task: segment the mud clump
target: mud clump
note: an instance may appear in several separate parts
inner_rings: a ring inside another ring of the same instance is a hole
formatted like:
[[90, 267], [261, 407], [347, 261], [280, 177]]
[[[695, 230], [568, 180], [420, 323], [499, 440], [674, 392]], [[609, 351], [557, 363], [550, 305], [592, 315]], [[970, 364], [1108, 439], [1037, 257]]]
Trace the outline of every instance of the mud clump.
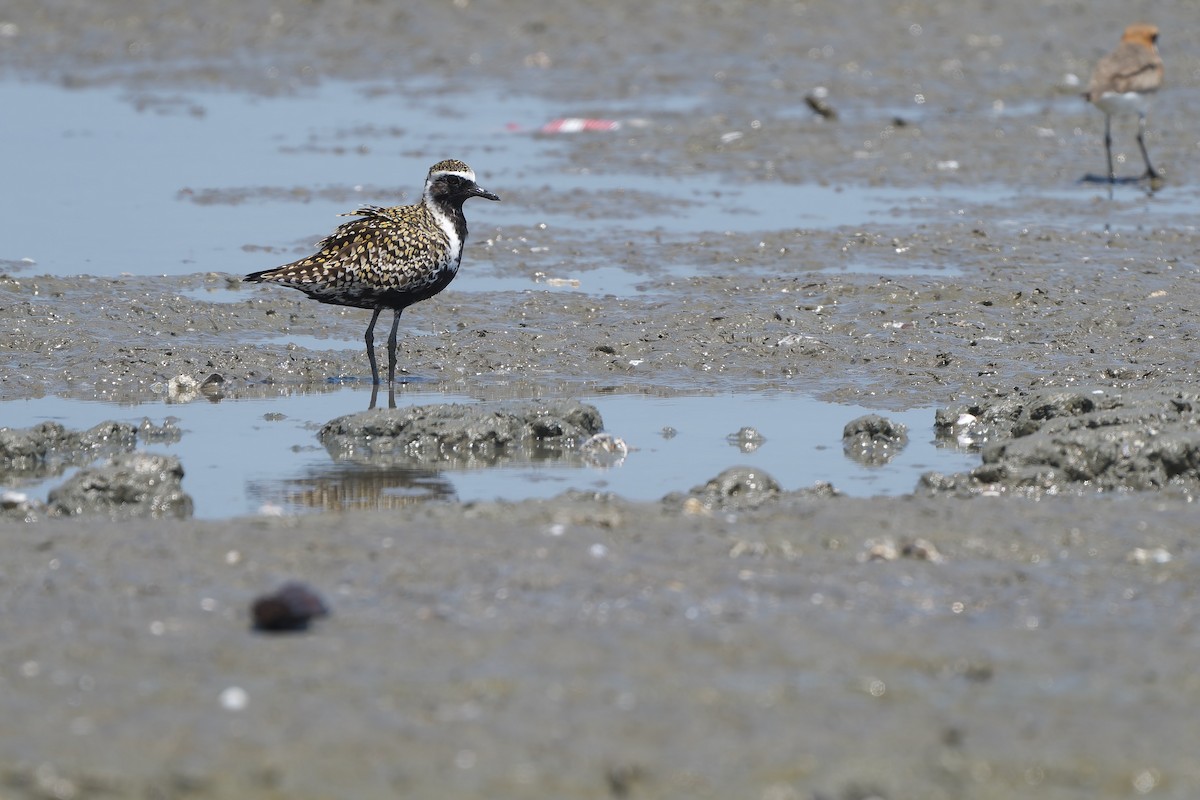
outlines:
[[766, 439], [756, 428], [747, 426], [742, 428], [726, 437], [726, 441], [737, 448], [744, 453], [753, 453], [766, 443]]
[[[139, 426], [113, 421], [102, 422], [85, 431], [72, 431], [55, 422], [45, 422], [27, 429], [0, 429], [0, 479], [16, 483], [58, 475], [71, 467], [85, 467], [61, 486], [51, 491], [46, 505], [29, 498], [21, 492], [7, 492], [0, 504], [0, 513], [7, 517], [31, 519], [44, 513], [61, 516], [109, 513], [119, 516], [168, 516], [186, 517], [192, 515], [192, 499], [181, 490], [182, 469], [177, 459], [134, 453], [140, 439], [145, 442], [177, 441], [182, 434], [172, 419], [157, 427], [146, 418]], [[108, 463], [89, 467], [105, 457]]]
[[1125, 490], [1138, 491], [1177, 488], [1189, 494], [1200, 494], [1200, 394], [1171, 392], [1095, 393], [1049, 392], [1002, 398], [990, 404], [949, 408], [938, 412], [936, 424], [939, 437], [954, 438], [961, 446], [979, 446], [982, 464], [969, 472], [950, 475], [929, 473], [922, 477], [922, 487], [933, 493], [977, 494], [1013, 491], [1036, 494]]
[[770, 475], [762, 470], [744, 466], [735, 466], [725, 470], [702, 485], [694, 487], [689, 492], [675, 492], [664, 497], [662, 502], [669, 509], [689, 514], [708, 514], [714, 511], [738, 511], [751, 510], [786, 499], [803, 499], [839, 497], [841, 493], [828, 482], [818, 482], [810, 487], [791, 492], [784, 492], [778, 482]]
[[965, 445], [979, 445], [1033, 434], [1051, 419], [1076, 418], [1098, 411], [1111, 411], [1126, 405], [1119, 395], [1094, 395], [1078, 392], [1047, 391], [1028, 395], [1017, 394], [999, 397], [987, 402], [960, 405], [938, 410], [935, 415], [935, 433], [943, 440], [953, 438]]
[[539, 459], [560, 458], [577, 452], [580, 443], [602, 430], [603, 424], [598, 409], [572, 400], [548, 402], [537, 401], [491, 405], [438, 404], [397, 409], [377, 409], [337, 418], [322, 427], [318, 436], [334, 460], [370, 464], [410, 463], [424, 465], [489, 466], [504, 460], [520, 458]]
[[674, 493], [663, 499], [668, 506], [682, 507], [686, 510], [694, 510], [698, 507], [707, 510], [742, 510], [755, 508], [778, 499], [782, 491], [778, 482], [764, 471], [749, 467], [740, 466], [727, 469], [701, 486], [696, 486], [686, 494]]
[[904, 448], [908, 443], [907, 427], [876, 414], [869, 414], [857, 418], [846, 424], [843, 431], [843, 450], [847, 458], [866, 466], [882, 466], [893, 460]]
[[86, 465], [99, 457], [132, 450], [137, 444], [138, 430], [134, 425], [106, 420], [86, 431], [72, 431], [55, 422], [45, 422], [28, 429], [0, 428], [0, 477], [38, 478], [59, 474], [68, 467]]
[[115, 455], [104, 465], [82, 469], [60, 486], [50, 491], [46, 504], [51, 514], [62, 516], [105, 514], [116, 517], [168, 517], [187, 518], [193, 514], [193, 500], [183, 491], [181, 483], [184, 472], [179, 460], [175, 457], [140, 453]]

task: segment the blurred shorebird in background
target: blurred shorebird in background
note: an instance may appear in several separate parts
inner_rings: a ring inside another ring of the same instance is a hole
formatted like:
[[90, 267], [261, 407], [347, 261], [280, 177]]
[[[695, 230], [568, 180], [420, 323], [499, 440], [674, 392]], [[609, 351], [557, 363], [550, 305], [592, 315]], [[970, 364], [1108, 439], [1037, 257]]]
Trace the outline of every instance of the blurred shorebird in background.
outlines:
[[1164, 65], [1156, 47], [1159, 31], [1153, 24], [1138, 23], [1126, 27], [1118, 47], [1097, 62], [1084, 97], [1105, 113], [1105, 141], [1109, 184], [1116, 182], [1112, 150], [1111, 122], [1114, 115], [1125, 116], [1136, 114], [1138, 118], [1137, 140], [1146, 166], [1144, 177], [1156, 181], [1162, 177], [1152, 166], [1144, 140], [1147, 116], [1154, 95], [1163, 84]]

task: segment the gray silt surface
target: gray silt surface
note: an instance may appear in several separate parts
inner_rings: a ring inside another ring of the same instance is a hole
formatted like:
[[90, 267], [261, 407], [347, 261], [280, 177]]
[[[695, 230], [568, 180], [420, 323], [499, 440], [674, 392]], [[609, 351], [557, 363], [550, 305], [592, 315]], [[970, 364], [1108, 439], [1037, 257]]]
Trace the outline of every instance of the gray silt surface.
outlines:
[[[12, 797], [505, 797], [1006, 798], [1191, 797], [1197, 775], [1195, 532], [1191, 485], [1097, 493], [1071, 480], [1032, 495], [998, 486], [953, 496], [859, 499], [786, 491], [751, 508], [569, 496], [539, 502], [451, 504], [283, 519], [0, 522], [7, 547], [0, 592], [9, 632], [1, 672], [7, 732], [0, 734], [0, 787]], [[500, 163], [497, 190], [520, 214], [500, 224], [474, 220], [462, 276], [442, 297], [406, 311], [401, 363], [445, 391], [506, 382], [528, 396], [613, 392], [794, 391], [875, 408], [1040, 406], [1047, 391], [1118, 396], [1137, 431], [1162, 417], [1162, 399], [1196, 386], [1195, 96], [1185, 78], [1200, 69], [1195, 29], [1185, 4], [1141, 7], [1163, 29], [1169, 84], [1151, 122], [1150, 150], [1169, 182], [1154, 199], [1121, 184], [1112, 203], [1084, 177], [1102, 167], [1101, 122], [1070, 88], [1131, 20], [1126, 6], [1109, 0], [1082, 6], [938, 2], [926, 6], [571, 3], [543, 11], [489, 1], [431, 6], [425, 14], [384, 5], [269, 7], [264, 1], [178, 11], [140, 1], [54, 6], [17, 0], [0, 17], [5, 75], [81, 87], [118, 87], [146, 113], [195, 113], [188, 92], [230, 90], [277, 98], [319, 82], [368, 80], [406, 100], [393, 76], [415, 74], [433, 93], [524, 90], [576, 114], [649, 120], [616, 136], [548, 140], [544, 175]], [[361, 312], [320, 307], [288, 293], [237, 289], [219, 258], [162, 278], [157, 263], [122, 264], [123, 278], [88, 265], [51, 277], [4, 252], [0, 393], [138, 402], [174, 376], [221, 374], [234, 398], [280, 385], [320, 392], [330, 377], [362, 374]], [[755, 185], [865, 197], [866, 188], [897, 191], [891, 212], [813, 226], [797, 220], [755, 230], [741, 214], [700, 226], [680, 202], [680, 228], [640, 229], [631, 221], [671, 203], [672, 179], [754, 194]], [[316, 587], [333, 611], [303, 635], [265, 638], [249, 631], [250, 600], [292, 578]], [[157, 202], [249, 211], [262, 198], [296, 198], [296, 186], [237, 183]], [[470, 269], [505, 282], [538, 271], [582, 279], [585, 291], [470, 291]], [[228, 245], [282, 264], [300, 244], [270, 231]], [[644, 288], [614, 296], [586, 293], [588, 274], [618, 264]], [[807, 115], [800, 98], [816, 83], [828, 86], [837, 124]], [[286, 344], [289, 334], [342, 342], [335, 350]], [[352, 205], [353, 191], [319, 186], [296, 205], [328, 195]], [[902, 557], [917, 539], [935, 546], [941, 560]], [[1184, 414], [1167, 436], [1188, 437], [1196, 424]], [[588, 224], [539, 226], [552, 212]], [[382, 185], [407, 187], [417, 176], [387, 175]], [[291, 238], [321, 233], [319, 214]]]

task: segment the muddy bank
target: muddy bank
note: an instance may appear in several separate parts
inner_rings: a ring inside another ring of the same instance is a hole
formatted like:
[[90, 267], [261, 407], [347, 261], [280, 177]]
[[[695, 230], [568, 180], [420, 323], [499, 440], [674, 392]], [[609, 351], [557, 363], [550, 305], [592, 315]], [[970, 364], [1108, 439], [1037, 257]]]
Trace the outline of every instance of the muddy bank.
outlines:
[[[28, 710], [20, 735], [4, 742], [4, 786], [14, 796], [143, 795], [220, 797], [327, 796], [352, 785], [356, 797], [407, 795], [604, 797], [608, 796], [1023, 797], [1123, 797], [1146, 783], [1179, 797], [1195, 782], [1196, 715], [1178, 710], [1195, 689], [1188, 639], [1196, 619], [1193, 508], [1142, 494], [1120, 501], [914, 498], [888, 502], [784, 494], [751, 510], [690, 513], [612, 499], [568, 497], [545, 502], [414, 507], [403, 513], [244, 521], [231, 525], [161, 520], [99, 530], [67, 522], [5, 527], [7, 597], [22, 623], [10, 631], [7, 704]], [[249, 631], [250, 602], [286, 580], [303, 580], [324, 596], [332, 613], [305, 634], [270, 639]]]
[[1040, 392], [1022, 397], [994, 398], [981, 405], [961, 405], [938, 412], [938, 435], [981, 448], [982, 465], [966, 474], [947, 476], [932, 474], [923, 477], [924, 486], [933, 492], [985, 492], [1016, 491], [1038, 494], [1072, 492], [1089, 494], [1118, 490], [1144, 491], [1169, 490], [1193, 500], [1200, 485], [1200, 430], [1196, 410], [1200, 401], [1192, 391], [1136, 390], [1120, 393], [1095, 390], [1089, 393], [1067, 392]]
[[[1191, 258], [1197, 246], [1195, 231], [1129, 233], [1113, 246], [1093, 233], [1048, 233], [1041, 238], [1003, 229], [976, 236], [964, 223], [906, 238], [902, 254], [886, 235], [819, 232], [718, 237], [638, 255], [621, 244], [597, 242], [596, 260], [606, 252], [621, 264], [688, 263], [693, 251], [706, 253], [698, 276], [648, 278], [646, 290], [624, 297], [545, 291], [472, 293], [466, 273], [444, 294], [407, 311], [398, 362], [414, 378], [449, 391], [525, 383], [578, 394], [584, 388], [620, 391], [798, 390], [825, 399], [897, 408], [958, 401], [1019, 389], [1185, 385], [1200, 378], [1190, 347], [1197, 335], [1191, 309], [1200, 284]], [[6, 396], [58, 395], [126, 401], [167, 396], [171, 378], [184, 374], [200, 382], [217, 372], [232, 397], [290, 389], [321, 391], [333, 381], [360, 381], [369, 376], [361, 343], [366, 312], [318, 306], [297, 293], [268, 289], [241, 290], [206, 301], [204, 287], [227, 287], [226, 275], [175, 278], [70, 279], [14, 275], [0, 283], [0, 306], [16, 323], [1, 346], [12, 367], [0, 378]], [[494, 257], [498, 270], [516, 269], [515, 256], [481, 244], [471, 253], [478, 264]], [[895, 261], [943, 264], [948, 276], [894, 274]], [[314, 351], [285, 341], [290, 333], [330, 339], [334, 350]], [[879, 272], [832, 272], [846, 258], [858, 263], [878, 259]]]

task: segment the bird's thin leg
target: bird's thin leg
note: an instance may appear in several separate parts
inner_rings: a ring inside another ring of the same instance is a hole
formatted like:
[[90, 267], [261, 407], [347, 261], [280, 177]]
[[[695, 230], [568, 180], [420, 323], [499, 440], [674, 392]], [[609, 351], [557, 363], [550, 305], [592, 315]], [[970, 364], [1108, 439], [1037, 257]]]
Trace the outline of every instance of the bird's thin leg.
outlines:
[[1155, 179], [1160, 176], [1154, 169], [1151, 164], [1146, 146], [1145, 146], [1143, 137], [1146, 129], [1146, 119], [1145, 115], [1139, 115], [1139, 124], [1137, 137], [1137, 141], [1141, 150], [1147, 170], [1145, 176], [1151, 179]]
[[1113, 164], [1112, 149], [1111, 124], [1111, 114], [1105, 114], [1105, 142], [1107, 158], [1109, 181], [1111, 183], [1115, 183], [1115, 173]]
[[372, 372], [373, 385], [377, 385], [380, 383], [374, 347], [374, 338], [373, 331], [378, 317], [381, 311], [381, 308], [376, 308], [373, 313], [371, 320], [365, 334], [365, 341], [367, 353]]
[[396, 309], [388, 341], [389, 369], [389, 385], [394, 384], [395, 368], [396, 364], [397, 334], [402, 309]]
[[367, 410], [372, 410], [376, 408], [377, 404], [379, 385], [377, 384], [373, 384], [372, 389], [370, 402]]

